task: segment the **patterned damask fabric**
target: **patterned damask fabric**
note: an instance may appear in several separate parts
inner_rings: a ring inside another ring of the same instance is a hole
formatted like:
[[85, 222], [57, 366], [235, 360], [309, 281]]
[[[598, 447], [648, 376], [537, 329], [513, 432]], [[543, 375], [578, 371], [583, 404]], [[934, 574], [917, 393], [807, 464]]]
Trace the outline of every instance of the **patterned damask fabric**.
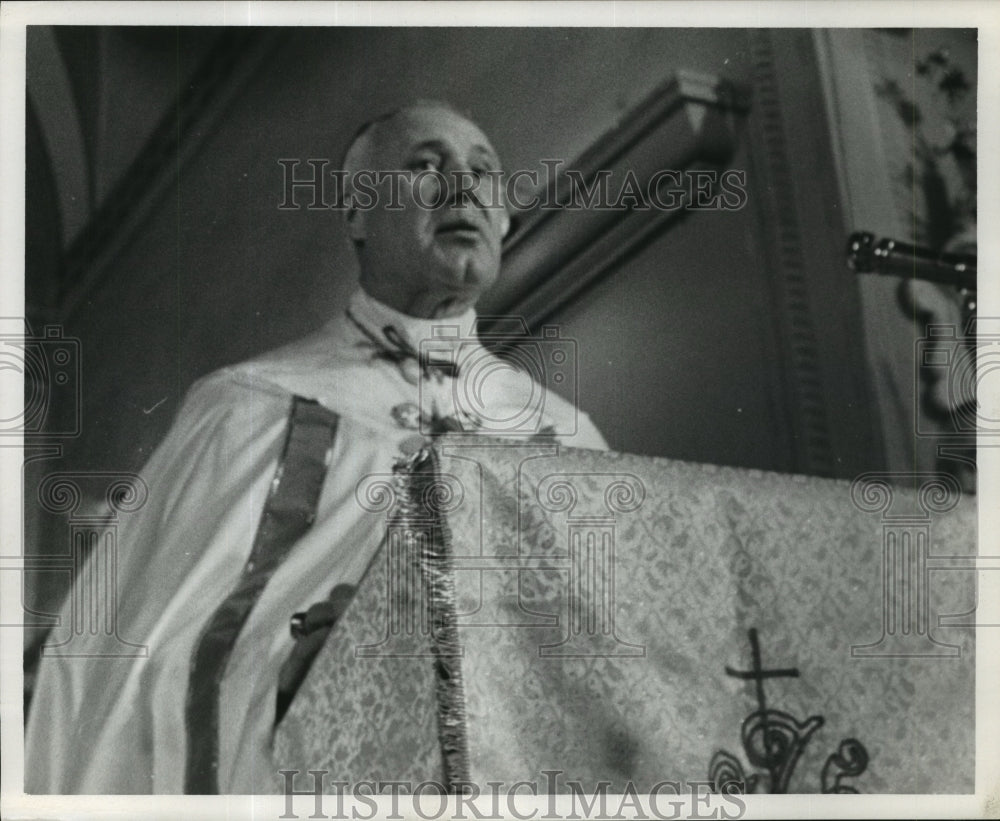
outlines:
[[[666, 780], [759, 791], [899, 793], [972, 792], [974, 771], [974, 579], [966, 558], [975, 554], [975, 499], [964, 499], [946, 476], [874, 477], [852, 483], [547, 446], [442, 440], [435, 448], [433, 483], [400, 474], [385, 544], [351, 606], [333, 631], [275, 736], [276, 769], [326, 770], [338, 780], [532, 781], [564, 791], [570, 778], [593, 790], [604, 780], [620, 793], [630, 781], [641, 793]], [[456, 630], [455, 648], [430, 635], [444, 623]], [[460, 754], [442, 758], [442, 729], [452, 749], [459, 734]], [[455, 588], [441, 598], [441, 573]]]

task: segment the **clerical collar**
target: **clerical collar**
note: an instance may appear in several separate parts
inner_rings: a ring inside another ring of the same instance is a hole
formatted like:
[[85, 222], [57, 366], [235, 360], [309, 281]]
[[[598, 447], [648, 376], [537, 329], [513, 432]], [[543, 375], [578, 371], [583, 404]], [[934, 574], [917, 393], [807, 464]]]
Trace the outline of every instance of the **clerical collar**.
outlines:
[[[419, 348], [421, 341], [439, 339], [443, 336], [457, 340], [467, 340], [472, 337], [477, 317], [475, 309], [471, 307], [460, 316], [434, 319], [414, 317], [398, 311], [375, 299], [359, 288], [350, 298], [348, 309], [351, 318], [379, 340], [391, 345], [398, 343], [393, 332], [386, 336], [386, 328], [394, 328], [400, 337], [415, 348]], [[440, 330], [435, 333], [435, 329], [447, 328], [448, 332], [443, 334]], [[457, 334], [450, 329], [457, 328]]]

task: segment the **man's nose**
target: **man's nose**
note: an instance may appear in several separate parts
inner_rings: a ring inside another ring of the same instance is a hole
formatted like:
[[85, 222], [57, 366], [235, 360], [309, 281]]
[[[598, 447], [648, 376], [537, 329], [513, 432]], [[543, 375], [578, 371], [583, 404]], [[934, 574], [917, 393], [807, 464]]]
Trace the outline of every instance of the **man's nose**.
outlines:
[[447, 193], [445, 200], [451, 207], [464, 207], [470, 204], [475, 207], [482, 208], [486, 207], [481, 187], [485, 181], [468, 163], [454, 161], [447, 165], [444, 174]]

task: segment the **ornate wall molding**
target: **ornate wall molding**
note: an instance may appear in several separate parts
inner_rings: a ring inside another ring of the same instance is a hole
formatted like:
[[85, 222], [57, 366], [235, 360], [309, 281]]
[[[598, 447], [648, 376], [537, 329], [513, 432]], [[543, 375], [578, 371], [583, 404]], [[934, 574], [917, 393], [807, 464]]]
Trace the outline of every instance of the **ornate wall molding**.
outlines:
[[763, 195], [769, 260], [779, 332], [783, 340], [788, 380], [788, 404], [798, 425], [796, 440], [797, 462], [806, 473], [831, 476], [833, 470], [833, 454], [823, 388], [823, 376], [813, 307], [804, 253], [805, 242], [795, 195], [796, 174], [801, 172], [800, 167], [793, 164], [786, 131], [790, 101], [782, 97], [771, 31], [754, 30], [749, 34], [754, 71], [756, 156], [767, 179], [767, 187], [758, 186], [758, 193]]
[[[688, 209], [609, 210], [597, 208], [536, 208], [522, 214], [521, 224], [505, 245], [503, 275], [479, 311], [483, 315], [519, 315], [534, 329], [586, 289], [617, 268], [686, 213]], [[640, 185], [645, 191], [657, 171], [721, 167], [731, 157], [738, 142], [739, 125], [749, 106], [749, 94], [745, 87], [711, 76], [681, 71], [657, 89], [567, 167], [580, 173], [588, 186], [594, 184], [599, 172], [618, 184], [631, 171]], [[541, 202], [568, 203], [572, 185], [561, 169], [540, 196]]]

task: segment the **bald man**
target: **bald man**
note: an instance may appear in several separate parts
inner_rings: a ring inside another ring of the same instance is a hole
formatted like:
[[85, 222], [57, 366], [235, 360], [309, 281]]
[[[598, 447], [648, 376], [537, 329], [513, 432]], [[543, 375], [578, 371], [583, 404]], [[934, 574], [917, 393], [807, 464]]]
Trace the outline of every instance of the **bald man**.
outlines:
[[[141, 474], [150, 489], [147, 505], [119, 526], [117, 631], [73, 637], [61, 656], [42, 657], [26, 731], [26, 789], [33, 793], [229, 793], [280, 792], [284, 784], [268, 757], [273, 732], [329, 627], [348, 603], [384, 536], [384, 513], [368, 503], [358, 485], [366, 477], [390, 474], [394, 464], [441, 432], [462, 432], [545, 440], [603, 450], [607, 444], [585, 414], [533, 381], [530, 374], [489, 354], [475, 339], [476, 301], [499, 275], [501, 243], [511, 224], [501, 193], [497, 154], [479, 127], [444, 104], [422, 102], [381, 117], [359, 131], [344, 157], [348, 173], [392, 169], [372, 203], [357, 197], [345, 213], [347, 233], [357, 252], [361, 285], [343, 312], [314, 334], [288, 347], [209, 375], [192, 387], [171, 430]], [[86, 580], [82, 573], [64, 607], [62, 626], [82, 599]], [[49, 644], [67, 640], [55, 629]]]

